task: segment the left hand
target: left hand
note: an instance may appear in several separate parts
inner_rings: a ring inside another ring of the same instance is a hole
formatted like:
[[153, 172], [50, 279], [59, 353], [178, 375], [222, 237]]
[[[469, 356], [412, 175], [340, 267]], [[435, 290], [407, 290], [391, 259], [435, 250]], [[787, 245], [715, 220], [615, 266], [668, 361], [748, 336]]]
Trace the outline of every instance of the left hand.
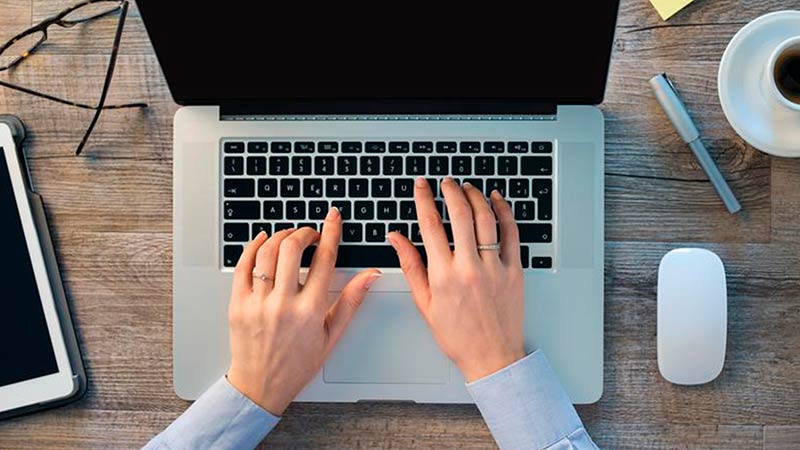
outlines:
[[[236, 267], [229, 309], [231, 364], [226, 377], [232, 385], [258, 405], [274, 415], [280, 416], [295, 397], [318, 372], [364, 298], [370, 286], [381, 274], [377, 269], [365, 270], [354, 277], [343, 289], [338, 299], [330, 301], [328, 292], [331, 285], [342, 227], [341, 214], [333, 207], [326, 217], [322, 234], [310, 228], [282, 230], [268, 238], [262, 231], [245, 249]], [[305, 248], [319, 240], [319, 245], [316, 251], [304, 286], [299, 283], [301, 257]], [[267, 279], [254, 278], [254, 273], [266, 275]]]

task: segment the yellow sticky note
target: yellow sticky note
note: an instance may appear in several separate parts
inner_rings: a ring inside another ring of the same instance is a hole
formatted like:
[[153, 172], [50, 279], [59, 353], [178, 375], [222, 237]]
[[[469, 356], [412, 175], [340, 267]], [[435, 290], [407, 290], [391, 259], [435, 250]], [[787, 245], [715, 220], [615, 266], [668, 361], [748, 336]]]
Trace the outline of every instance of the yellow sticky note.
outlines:
[[692, 2], [694, 0], [649, 0], [653, 5], [663, 20], [667, 20], [668, 19], [680, 10]]

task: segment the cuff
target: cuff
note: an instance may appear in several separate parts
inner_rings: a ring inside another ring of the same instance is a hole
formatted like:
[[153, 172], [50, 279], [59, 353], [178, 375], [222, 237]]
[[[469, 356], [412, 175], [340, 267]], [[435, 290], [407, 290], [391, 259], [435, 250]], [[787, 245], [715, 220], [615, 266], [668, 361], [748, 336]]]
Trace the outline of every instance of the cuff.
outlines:
[[174, 422], [164, 432], [160, 437], [169, 449], [175, 450], [205, 448], [224, 449], [232, 449], [255, 448], [274, 427], [280, 419], [258, 406], [232, 386], [225, 377], [222, 377], [199, 398]]
[[503, 450], [521, 450], [544, 449], [581, 429], [583, 426], [569, 398], [557, 378], [543, 353], [539, 350], [503, 369], [466, 385], [482, 414], [499, 447]]

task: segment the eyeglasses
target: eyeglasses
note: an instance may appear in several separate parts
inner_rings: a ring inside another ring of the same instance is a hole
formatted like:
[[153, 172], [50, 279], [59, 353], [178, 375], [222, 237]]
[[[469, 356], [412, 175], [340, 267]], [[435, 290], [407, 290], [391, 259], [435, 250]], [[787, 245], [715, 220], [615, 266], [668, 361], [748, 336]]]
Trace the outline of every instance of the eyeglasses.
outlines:
[[76, 156], [81, 153], [98, 120], [103, 109], [136, 108], [147, 107], [147, 103], [132, 103], [105, 105], [118, 54], [119, 46], [129, 4], [128, 0], [88, 0], [68, 8], [56, 15], [46, 19], [12, 38], [0, 48], [0, 72], [14, 68], [41, 47], [48, 37], [48, 28], [53, 25], [68, 28], [113, 14], [119, 11], [120, 15], [102, 91], [97, 107], [64, 99], [16, 85], [0, 80], [0, 85], [18, 91], [64, 104], [81, 108], [95, 110], [94, 116], [76, 150]]

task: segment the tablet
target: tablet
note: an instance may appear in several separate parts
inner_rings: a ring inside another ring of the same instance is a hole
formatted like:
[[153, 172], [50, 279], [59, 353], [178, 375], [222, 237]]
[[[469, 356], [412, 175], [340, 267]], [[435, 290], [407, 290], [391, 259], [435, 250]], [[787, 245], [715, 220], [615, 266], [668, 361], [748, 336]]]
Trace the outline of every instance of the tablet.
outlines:
[[14, 128], [0, 119], [0, 240], [2, 244], [4, 264], [0, 265], [0, 418], [6, 417], [61, 404], [78, 397], [85, 391], [85, 377], [75, 335], [46, 225], [41, 198], [31, 190], [25, 162], [20, 158]]

